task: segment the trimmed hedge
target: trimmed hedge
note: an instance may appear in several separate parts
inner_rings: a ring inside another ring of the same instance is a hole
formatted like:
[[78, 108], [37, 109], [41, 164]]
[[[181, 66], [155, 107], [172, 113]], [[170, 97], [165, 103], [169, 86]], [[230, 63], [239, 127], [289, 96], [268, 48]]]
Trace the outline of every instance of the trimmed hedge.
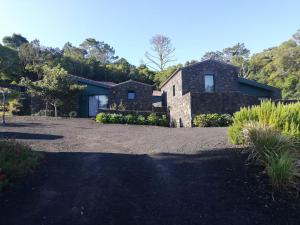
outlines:
[[219, 114], [215, 113], [213, 114], [200, 114], [194, 117], [193, 122], [194, 126], [199, 127], [224, 127], [228, 126], [232, 123], [232, 119], [231, 115], [227, 114]]
[[149, 116], [145, 117], [142, 115], [133, 115], [131, 114], [125, 115], [114, 113], [107, 113], [101, 112], [103, 113], [99, 113], [96, 117], [96, 122], [103, 123], [125, 124], [149, 125], [164, 126], [168, 126], [168, 120], [166, 116], [167, 115], [158, 116], [154, 113], [151, 113]]

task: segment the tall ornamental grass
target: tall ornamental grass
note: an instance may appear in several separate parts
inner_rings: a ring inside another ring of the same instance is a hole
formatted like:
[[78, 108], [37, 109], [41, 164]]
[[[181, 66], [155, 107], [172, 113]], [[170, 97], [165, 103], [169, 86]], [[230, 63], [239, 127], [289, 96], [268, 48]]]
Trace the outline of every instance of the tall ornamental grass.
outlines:
[[233, 144], [244, 144], [245, 140], [242, 131], [246, 124], [250, 122], [256, 122], [264, 126], [269, 126], [277, 130], [283, 134], [299, 140], [300, 138], [300, 102], [296, 103], [286, 104], [279, 103], [275, 104], [274, 102], [268, 101], [263, 101], [260, 105], [256, 106], [247, 107], [241, 108], [240, 111], [235, 113], [233, 119], [233, 124], [229, 128], [229, 138]]
[[247, 144], [250, 151], [250, 158], [258, 161], [262, 165], [263, 165], [274, 189], [280, 191], [285, 189], [294, 185], [295, 183], [297, 172], [297, 167], [296, 165], [297, 159], [295, 139], [287, 136], [281, 133], [273, 127], [263, 125], [257, 122], [251, 122], [246, 125], [243, 129], [243, 133], [245, 144]]

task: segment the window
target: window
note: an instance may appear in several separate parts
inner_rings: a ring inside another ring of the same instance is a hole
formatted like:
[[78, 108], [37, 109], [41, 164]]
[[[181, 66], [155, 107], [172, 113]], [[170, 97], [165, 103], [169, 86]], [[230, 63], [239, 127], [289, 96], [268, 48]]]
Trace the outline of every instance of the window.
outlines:
[[108, 105], [108, 97], [105, 95], [99, 95], [97, 96], [98, 100], [98, 108], [102, 109], [106, 109]]
[[173, 85], [173, 96], [175, 96], [175, 85]]
[[128, 100], [134, 100], [136, 97], [136, 95], [134, 91], [128, 91]]
[[214, 90], [214, 75], [205, 75], [205, 91], [208, 92], [213, 92]]

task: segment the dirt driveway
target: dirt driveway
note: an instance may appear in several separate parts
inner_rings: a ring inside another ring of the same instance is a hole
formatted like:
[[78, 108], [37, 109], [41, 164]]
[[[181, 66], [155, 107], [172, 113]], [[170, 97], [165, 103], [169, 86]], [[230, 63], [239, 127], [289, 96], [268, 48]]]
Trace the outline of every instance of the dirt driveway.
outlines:
[[[245, 165], [247, 156], [234, 149], [218, 149], [224, 147], [231, 147], [226, 140], [226, 129], [170, 129], [164, 128], [109, 125], [101, 126], [87, 120], [27, 121], [21, 120], [0, 131], [32, 144], [35, 148], [48, 151], [40, 168], [32, 174], [19, 180], [11, 190], [0, 193], [0, 225], [129, 225], [254, 225], [300, 225], [300, 202], [291, 197], [273, 201], [266, 177], [259, 168]], [[152, 154], [145, 154], [148, 150]]]
[[153, 126], [144, 126], [108, 124], [99, 124], [89, 119], [67, 119], [49, 120], [41, 118], [17, 117], [9, 120], [10, 124], [6, 127], [0, 127], [0, 136], [5, 137], [14, 138], [28, 143], [37, 150], [45, 151], [74, 152], [98, 152], [121, 153], [146, 154], [159, 153], [163, 152], [170, 153], [194, 153], [200, 150], [224, 149], [232, 147], [228, 142], [226, 132], [226, 128], [181, 128], [175, 129]]

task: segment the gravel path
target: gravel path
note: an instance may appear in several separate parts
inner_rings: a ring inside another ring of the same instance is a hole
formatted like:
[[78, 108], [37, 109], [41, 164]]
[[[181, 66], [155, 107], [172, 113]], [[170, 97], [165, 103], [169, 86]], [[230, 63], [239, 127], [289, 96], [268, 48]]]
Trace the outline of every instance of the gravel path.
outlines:
[[300, 201], [288, 196], [273, 199], [267, 178], [259, 167], [245, 165], [247, 156], [234, 149], [220, 149], [228, 147], [225, 128], [197, 129], [175, 129], [118, 125], [100, 125], [86, 119], [33, 121], [27, 118], [14, 118], [10, 126], [1, 129], [0, 133], [29, 143], [36, 149], [48, 151], [40, 167], [37, 171], [19, 180], [10, 190], [0, 193], [0, 225], [138, 225], [286, 225], [300, 225]]
[[149, 154], [165, 152], [168, 153], [195, 153], [201, 150], [208, 150], [229, 148], [233, 147], [228, 143], [227, 136], [227, 128], [168, 128], [153, 126], [145, 126], [106, 124], [99, 124], [89, 119], [67, 119], [49, 120], [41, 118], [18, 117], [9, 120], [10, 124], [6, 127], [0, 127], [0, 136], [14, 138], [30, 144], [34, 149], [44, 151], [67, 152], [71, 151], [88, 152], [102, 152], [136, 154]]

